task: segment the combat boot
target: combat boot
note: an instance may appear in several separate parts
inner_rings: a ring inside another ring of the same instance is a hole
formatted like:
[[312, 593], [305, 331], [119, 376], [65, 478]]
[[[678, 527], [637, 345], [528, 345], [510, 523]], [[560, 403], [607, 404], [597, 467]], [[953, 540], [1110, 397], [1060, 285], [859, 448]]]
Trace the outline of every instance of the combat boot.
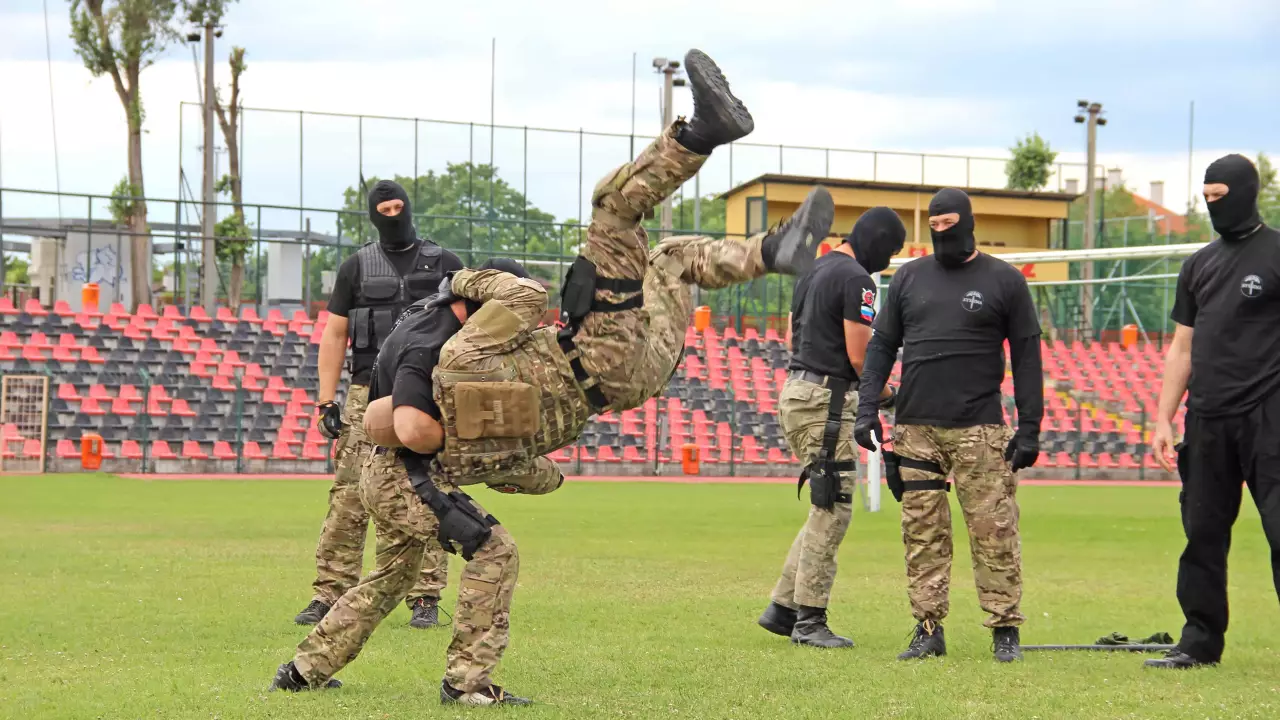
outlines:
[[438, 615], [438, 598], [423, 596], [407, 602], [412, 612], [412, 616], [408, 626], [417, 629], [426, 629], [440, 626]]
[[993, 654], [996, 661], [1006, 663], [1010, 662], [1021, 661], [1023, 657], [1020, 647], [1020, 632], [1018, 627], [998, 627], [993, 629]]
[[331, 608], [331, 606], [319, 600], [312, 600], [306, 608], [295, 617], [295, 623], [301, 625], [315, 625], [321, 621]]
[[1198, 660], [1175, 646], [1165, 654], [1163, 658], [1145, 660], [1144, 667], [1163, 669], [1187, 669], [1215, 665], [1216, 663]]
[[440, 693], [441, 705], [458, 704], [470, 706], [515, 705], [532, 705], [532, 700], [507, 693], [499, 686], [492, 684], [481, 690], [465, 693], [450, 686], [446, 681], [442, 681]]
[[797, 614], [797, 619], [791, 634], [791, 643], [823, 648], [849, 648], [854, 646], [854, 642], [848, 638], [837, 635], [831, 631], [827, 623], [826, 609], [801, 605]]
[[946, 655], [946, 647], [943, 626], [930, 620], [926, 620], [917, 624], [908, 648], [897, 656], [899, 661], [913, 660], [933, 656], [942, 657]]
[[767, 233], [761, 242], [761, 255], [764, 265], [770, 272], [802, 276], [814, 263], [818, 245], [827, 237], [834, 219], [835, 208], [832, 196], [826, 188], [818, 186], [812, 190], [795, 213]]
[[[292, 692], [306, 691], [311, 689], [308, 683], [301, 675], [291, 660], [279, 667], [271, 685], [268, 691], [282, 690]], [[334, 678], [330, 678], [325, 684], [324, 689], [336, 689], [341, 687], [342, 683]]]
[[785, 637], [790, 637], [797, 621], [797, 611], [772, 601], [757, 621], [760, 626], [772, 633]]
[[694, 109], [692, 117], [681, 128], [676, 138], [683, 147], [699, 155], [708, 155], [716, 147], [733, 142], [751, 133], [754, 128], [753, 118], [741, 101], [732, 94], [726, 79], [714, 61], [700, 50], [692, 49], [685, 55], [685, 68], [692, 94]]

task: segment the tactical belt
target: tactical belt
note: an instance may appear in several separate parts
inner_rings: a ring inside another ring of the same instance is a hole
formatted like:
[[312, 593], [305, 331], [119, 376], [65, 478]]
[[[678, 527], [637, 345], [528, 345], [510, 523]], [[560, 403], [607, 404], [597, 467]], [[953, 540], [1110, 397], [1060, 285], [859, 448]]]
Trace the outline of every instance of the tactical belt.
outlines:
[[590, 310], [594, 312], [615, 312], [642, 307], [644, 303], [643, 290], [643, 280], [610, 278], [597, 277], [595, 279], [595, 289], [618, 293], [639, 292], [639, 294], [629, 299], [616, 303], [601, 300], [593, 299]]
[[[794, 370], [789, 373], [788, 378], [801, 380], [825, 387], [829, 387], [828, 383], [837, 381], [852, 385], [848, 380], [825, 375], [805, 370]], [[842, 397], [844, 393], [841, 393]]]
[[[581, 354], [573, 339], [578, 331], [582, 320], [588, 312], [608, 313], [640, 308], [644, 304], [642, 279], [607, 278], [594, 275], [594, 264], [582, 257], [578, 258], [589, 271], [590, 288], [579, 287], [573, 294], [582, 301], [587, 300], [585, 292], [592, 293], [589, 306], [584, 302], [573, 301], [576, 310], [564, 309], [565, 326], [558, 334], [558, 344], [568, 359], [576, 379], [594, 412], [602, 412], [610, 403], [595, 380], [581, 363]], [[620, 302], [612, 302], [596, 299], [593, 294], [597, 289], [617, 293], [639, 292], [636, 296]], [[566, 279], [566, 293], [573, 275], [572, 271]], [[567, 304], [568, 300], [561, 298]]]

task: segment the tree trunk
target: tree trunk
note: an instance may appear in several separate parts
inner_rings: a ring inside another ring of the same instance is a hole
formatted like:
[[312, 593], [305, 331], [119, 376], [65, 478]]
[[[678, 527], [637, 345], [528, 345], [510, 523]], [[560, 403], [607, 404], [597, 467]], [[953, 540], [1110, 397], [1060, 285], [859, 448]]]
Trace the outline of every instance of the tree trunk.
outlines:
[[228, 305], [232, 313], [238, 315], [241, 302], [243, 288], [244, 268], [244, 257], [242, 253], [237, 253], [232, 256], [232, 260], [228, 294]]
[[[132, 215], [130, 219], [131, 243], [131, 274], [133, 309], [135, 312], [140, 304], [151, 303], [152, 278], [151, 273], [151, 241], [147, 220], [147, 208], [145, 200], [134, 200]], [[134, 187], [138, 196], [145, 197], [145, 187], [143, 183], [142, 154], [142, 132], [140, 123], [135, 121], [133, 113], [129, 113], [129, 181]]]

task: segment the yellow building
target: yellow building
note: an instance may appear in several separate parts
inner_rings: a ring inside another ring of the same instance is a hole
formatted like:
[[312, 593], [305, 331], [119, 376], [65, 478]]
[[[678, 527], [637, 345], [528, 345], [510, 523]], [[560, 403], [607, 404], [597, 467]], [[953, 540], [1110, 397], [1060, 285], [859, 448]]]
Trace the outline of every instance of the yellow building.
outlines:
[[[834, 200], [836, 213], [831, 236], [819, 251], [822, 255], [843, 240], [861, 214], [872, 207], [885, 205], [898, 213], [907, 229], [907, 243], [900, 256], [915, 257], [929, 254], [932, 250], [928, 221], [928, 202], [941, 187], [934, 186], [772, 174], [766, 174], [737, 186], [726, 193], [726, 231], [731, 235], [745, 236], [765, 229], [793, 213], [815, 184], [829, 188]], [[975, 236], [980, 250], [991, 253], [1049, 250], [1051, 228], [1068, 218], [1069, 204], [1077, 195], [1052, 192], [1033, 192], [978, 188], [965, 188], [971, 198], [975, 217]], [[1029, 280], [1052, 281], [1068, 279], [1068, 265], [1064, 263], [1019, 266]]]

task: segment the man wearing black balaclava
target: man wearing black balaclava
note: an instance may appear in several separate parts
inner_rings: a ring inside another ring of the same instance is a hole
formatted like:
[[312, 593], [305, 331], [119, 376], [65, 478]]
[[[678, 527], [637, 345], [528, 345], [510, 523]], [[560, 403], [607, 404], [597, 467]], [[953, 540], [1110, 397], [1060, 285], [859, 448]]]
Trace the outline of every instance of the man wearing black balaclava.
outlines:
[[[329, 318], [320, 343], [318, 362], [319, 387], [316, 425], [322, 434], [337, 441], [335, 480], [329, 495], [329, 508], [316, 551], [317, 574], [313, 586], [313, 600], [294, 620], [300, 624], [315, 625], [350, 587], [359, 582], [369, 515], [359, 498], [358, 485], [361, 463], [373, 447], [361, 425], [367, 404], [370, 373], [379, 350], [401, 312], [409, 305], [434, 293], [447, 272], [463, 268], [456, 255], [428, 240], [418, 240], [413, 223], [410, 200], [404, 188], [396, 182], [381, 179], [367, 194], [369, 218], [379, 236], [376, 242], [367, 243], [341, 265], [328, 304]], [[437, 602], [447, 578], [446, 554], [438, 544], [427, 548], [421, 576], [406, 600], [412, 611], [411, 627], [426, 628], [438, 625]], [[350, 382], [342, 408], [334, 401], [349, 343], [351, 347]]]
[[[1186, 259], [1179, 274], [1174, 307], [1175, 335], [1167, 353], [1152, 453], [1167, 471], [1177, 470], [1182, 480], [1181, 515], [1187, 542], [1178, 567], [1177, 596], [1186, 620], [1178, 645], [1164, 658], [1146, 661], [1147, 667], [1187, 668], [1220, 662], [1228, 624], [1227, 559], [1233, 525], [1242, 503], [1242, 484], [1247, 486], [1258, 508], [1271, 550], [1273, 581], [1280, 591], [1280, 233], [1262, 223], [1258, 210], [1259, 174], [1249, 159], [1235, 153], [1216, 160], [1206, 169], [1203, 191], [1211, 221], [1219, 237]], [[1174, 421], [1183, 397], [1188, 390], [1185, 435], [1174, 456]]]
[[[907, 232], [897, 213], [886, 207], [876, 207], [861, 215], [845, 242], [820, 259], [797, 282], [792, 301], [792, 355], [790, 371], [778, 398], [779, 419], [793, 454], [805, 464], [801, 482], [809, 481], [811, 502], [806, 522], [792, 544], [769, 604], [757, 623], [770, 632], [790, 638], [793, 643], [822, 648], [852, 647], [853, 641], [833, 633], [827, 623], [827, 607], [836, 572], [836, 556], [851, 519], [853, 493], [856, 487], [856, 449], [851, 440], [858, 383], [875, 314], [876, 285], [871, 275], [887, 268], [892, 257], [902, 250]], [[883, 402], [891, 402], [892, 390], [886, 386], [881, 394]]]
[[[946, 655], [942, 622], [948, 613], [952, 542], [948, 476], [953, 477], [970, 535], [979, 600], [993, 634], [995, 659], [1004, 663], [1022, 659], [1019, 645], [1021, 570], [1015, 472], [1034, 465], [1039, 453], [1039, 431], [1043, 410], [1039, 320], [1025, 279], [1016, 268], [976, 249], [970, 197], [958, 189], [943, 189], [928, 204], [934, 255], [907, 263], [895, 273], [875, 323], [862, 376], [854, 439], [872, 452], [884, 438], [876, 399], [889, 376], [899, 348], [904, 348], [892, 450], [884, 450], [886, 476], [891, 491], [902, 504], [902, 523], [911, 609], [918, 626], [901, 660]], [[1005, 372], [1004, 342], [1009, 342], [1018, 418], [1016, 434], [1005, 425], [1000, 392]]]

